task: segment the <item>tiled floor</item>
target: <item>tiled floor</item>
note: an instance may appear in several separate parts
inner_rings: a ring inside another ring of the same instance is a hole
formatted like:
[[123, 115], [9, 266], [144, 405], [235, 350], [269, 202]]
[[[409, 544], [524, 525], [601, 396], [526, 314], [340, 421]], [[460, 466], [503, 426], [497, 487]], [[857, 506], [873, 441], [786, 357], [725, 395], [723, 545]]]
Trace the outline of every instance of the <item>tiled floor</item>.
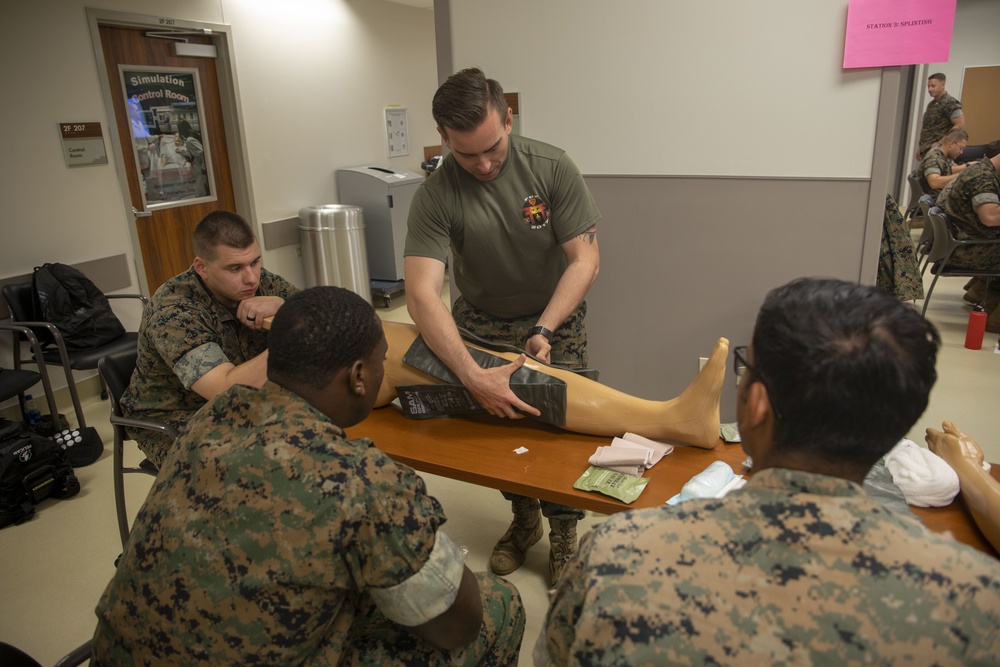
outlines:
[[[5, 607], [0, 619], [0, 639], [25, 650], [47, 665], [92, 635], [94, 625], [93, 607], [114, 570], [114, 560], [121, 550], [116, 525], [112, 492], [110, 447], [97, 463], [77, 470], [84, 490], [74, 499], [45, 501], [33, 521], [0, 530], [0, 591]], [[943, 279], [933, 294], [928, 315], [941, 332], [945, 342], [938, 363], [939, 379], [928, 409], [911, 431], [910, 437], [923, 445], [923, 430], [950, 418], [979, 440], [991, 461], [1000, 461], [1000, 442], [995, 404], [1000, 382], [1000, 356], [993, 352], [998, 336], [988, 333], [983, 351], [967, 351], [963, 346], [968, 310], [961, 298], [962, 279]], [[439, 499], [450, 518], [446, 530], [453, 539], [468, 550], [467, 563], [472, 570], [484, 570], [493, 544], [509, 523], [509, 508], [498, 492], [425, 474], [429, 492]], [[548, 541], [544, 538], [530, 553], [524, 566], [509, 577], [521, 592], [528, 613], [521, 665], [531, 665], [530, 652], [547, 607], [545, 580]], [[87, 419], [101, 431], [106, 443], [111, 443], [107, 406], [94, 395], [86, 400]], [[152, 482], [148, 476], [130, 475], [125, 479], [133, 513]], [[377, 310], [386, 319], [407, 321], [403, 299], [397, 298], [391, 308]], [[601, 519], [595, 517], [585, 520], [582, 530]]]

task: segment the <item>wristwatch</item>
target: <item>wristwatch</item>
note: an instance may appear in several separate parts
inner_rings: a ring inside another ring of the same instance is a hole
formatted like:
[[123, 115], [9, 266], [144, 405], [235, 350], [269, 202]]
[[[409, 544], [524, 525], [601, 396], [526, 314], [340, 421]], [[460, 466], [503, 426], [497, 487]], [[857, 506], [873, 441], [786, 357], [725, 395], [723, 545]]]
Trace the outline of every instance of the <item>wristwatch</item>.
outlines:
[[553, 332], [545, 327], [537, 325], [529, 329], [527, 338], [530, 338], [536, 335], [541, 335], [545, 337], [547, 341], [551, 343]]

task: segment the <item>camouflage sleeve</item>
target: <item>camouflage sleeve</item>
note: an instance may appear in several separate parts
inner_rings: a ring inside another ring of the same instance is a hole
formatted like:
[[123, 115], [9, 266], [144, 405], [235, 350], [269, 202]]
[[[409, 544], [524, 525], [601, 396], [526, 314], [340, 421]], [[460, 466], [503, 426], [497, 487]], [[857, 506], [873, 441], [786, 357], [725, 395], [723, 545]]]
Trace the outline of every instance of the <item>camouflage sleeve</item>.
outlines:
[[964, 115], [963, 112], [961, 102], [954, 98], [951, 97], [949, 107], [947, 110], [948, 118], [953, 120]]
[[433, 549], [427, 561], [419, 571], [408, 579], [394, 586], [386, 588], [370, 588], [369, 593], [380, 610], [389, 619], [403, 626], [412, 627], [425, 623], [441, 615], [451, 607], [455, 600], [463, 578], [464, 564], [460, 550], [445, 533], [438, 531]]
[[374, 588], [389, 588], [404, 582], [424, 568], [433, 550], [438, 529], [446, 519], [437, 500], [428, 495], [422, 479], [410, 468], [396, 463], [372, 444], [352, 472], [358, 485], [360, 515], [352, 518], [349, 534], [345, 536], [348, 552], [345, 557], [358, 589], [364, 591]]
[[265, 296], [278, 296], [285, 300], [299, 290], [289, 282], [280, 276], [270, 272], [263, 268], [261, 274], [259, 292]]
[[184, 384], [187, 389], [204, 374], [219, 364], [229, 361], [222, 349], [220, 343], [222, 338], [212, 325], [210, 317], [201, 312], [200, 308], [177, 304], [162, 307], [150, 317], [147, 328], [150, 333], [149, 337], [161, 359], [165, 362]]
[[174, 374], [179, 378], [185, 388], [190, 390], [193, 385], [207, 373], [222, 364], [230, 361], [221, 348], [218, 343], [212, 342], [200, 346], [190, 351], [175, 362], [173, 369]]
[[925, 176], [935, 174], [940, 175], [944, 174], [946, 165], [942, 164], [942, 159], [943, 157], [939, 152], [935, 151], [933, 155], [929, 155], [925, 158], [923, 172]]

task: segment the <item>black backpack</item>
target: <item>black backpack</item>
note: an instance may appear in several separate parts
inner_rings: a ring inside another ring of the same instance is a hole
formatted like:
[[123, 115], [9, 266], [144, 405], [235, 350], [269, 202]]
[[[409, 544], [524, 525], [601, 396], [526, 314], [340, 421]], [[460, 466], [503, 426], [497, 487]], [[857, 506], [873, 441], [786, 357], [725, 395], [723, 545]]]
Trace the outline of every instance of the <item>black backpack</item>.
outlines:
[[70, 464], [65, 450], [51, 439], [40, 436], [26, 429], [21, 423], [0, 419], [0, 528], [24, 522], [33, 516], [36, 504], [47, 497], [68, 498], [80, 492], [80, 484]]
[[73, 267], [58, 263], [47, 263], [40, 267], [35, 267], [32, 282], [38, 312], [35, 318], [53, 323], [59, 330], [68, 349], [89, 349], [113, 342], [125, 334], [125, 328], [112, 310], [108, 299], [87, 277]]

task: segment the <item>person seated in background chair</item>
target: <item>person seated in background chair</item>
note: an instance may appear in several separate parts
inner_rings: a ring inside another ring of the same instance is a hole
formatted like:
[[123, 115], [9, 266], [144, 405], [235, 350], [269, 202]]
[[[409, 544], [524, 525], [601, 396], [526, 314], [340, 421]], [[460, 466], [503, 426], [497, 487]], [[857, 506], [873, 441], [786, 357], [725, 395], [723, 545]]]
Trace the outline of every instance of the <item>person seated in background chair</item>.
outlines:
[[367, 439], [348, 440], [343, 430], [363, 420], [373, 408], [383, 377], [387, 345], [379, 318], [365, 300], [344, 288], [321, 286], [292, 295], [273, 320], [266, 382], [261, 389], [235, 384], [198, 411], [165, 459], [159, 476], [138, 516], [119, 566], [98, 604], [94, 665], [167, 664], [246, 665], [515, 665], [525, 621], [517, 588], [493, 574], [474, 575], [464, 565], [461, 551], [440, 528], [447, 520], [437, 500], [427, 494], [423, 480], [410, 468], [394, 462]]
[[559, 580], [534, 654], [537, 665], [679, 665], [878, 664], [995, 665], [1000, 651], [1000, 562], [869, 499], [861, 484], [870, 468], [901, 439], [927, 406], [941, 338], [929, 321], [876, 287], [825, 279], [799, 279], [769, 292], [759, 312], [750, 348], [735, 348], [735, 360], [746, 369], [737, 391], [737, 418], [744, 450], [752, 457], [754, 473], [745, 486], [719, 499], [689, 499], [676, 506], [619, 513], [587, 534]]
[[960, 173], [965, 169], [965, 165], [957, 165], [953, 162], [967, 146], [968, 134], [964, 129], [954, 129], [943, 137], [939, 144], [929, 149], [922, 160], [918, 172], [921, 188], [924, 194], [929, 194], [936, 198], [944, 187]]
[[[957, 239], [1000, 239], [1000, 139], [988, 144], [984, 158], [967, 166], [956, 178], [946, 185], [936, 200], [938, 205], [947, 215], [954, 226]], [[958, 247], [948, 265], [977, 269], [995, 270], [1000, 269], [1000, 243]], [[986, 331], [1000, 334], [1000, 280], [991, 281], [990, 294], [986, 294], [986, 280], [978, 278], [970, 283], [964, 298], [971, 303], [985, 302], [985, 307], [989, 315], [986, 326]]]
[[[125, 416], [167, 423], [181, 431], [194, 412], [225, 389], [238, 383], [259, 387], [266, 381], [267, 337], [262, 321], [276, 312], [296, 288], [284, 279], [262, 268], [260, 248], [251, 228], [240, 215], [224, 210], [210, 213], [197, 225], [193, 235], [195, 258], [191, 268], [160, 286], [144, 310], [139, 330], [137, 368], [120, 403]], [[167, 435], [138, 429], [131, 433], [142, 451], [158, 468], [172, 442]]]

